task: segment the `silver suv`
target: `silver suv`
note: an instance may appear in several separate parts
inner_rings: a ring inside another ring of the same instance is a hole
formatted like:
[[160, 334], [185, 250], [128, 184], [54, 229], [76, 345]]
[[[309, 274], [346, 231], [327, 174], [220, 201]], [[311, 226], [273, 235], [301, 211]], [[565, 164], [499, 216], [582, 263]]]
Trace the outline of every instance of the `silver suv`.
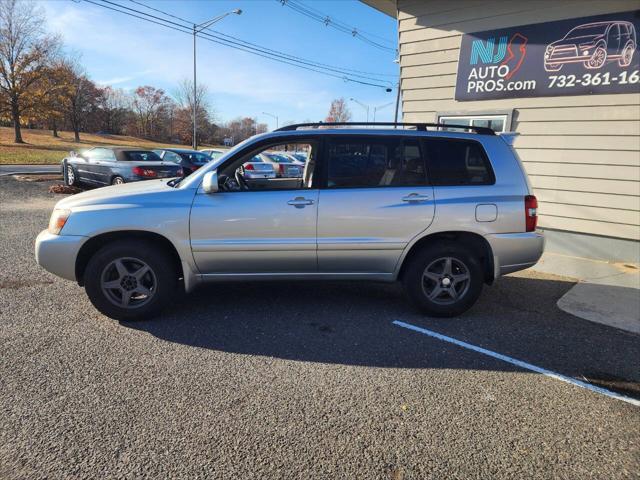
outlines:
[[[521, 164], [508, 141], [486, 128], [462, 126], [451, 132], [452, 125], [398, 124], [342, 128], [344, 124], [303, 124], [252, 137], [184, 179], [158, 180], [100, 188], [66, 198], [57, 203], [47, 229], [36, 238], [36, 261], [50, 272], [83, 285], [95, 308], [114, 319], [132, 320], [152, 317], [183, 291], [190, 292], [200, 283], [218, 281], [300, 279], [401, 281], [412, 301], [429, 316], [455, 316], [469, 309], [479, 297], [484, 283], [492, 284], [499, 276], [535, 265], [543, 252], [544, 238], [536, 231], [537, 203]], [[257, 155], [268, 150], [308, 152], [302, 178], [245, 178], [240, 167]]]

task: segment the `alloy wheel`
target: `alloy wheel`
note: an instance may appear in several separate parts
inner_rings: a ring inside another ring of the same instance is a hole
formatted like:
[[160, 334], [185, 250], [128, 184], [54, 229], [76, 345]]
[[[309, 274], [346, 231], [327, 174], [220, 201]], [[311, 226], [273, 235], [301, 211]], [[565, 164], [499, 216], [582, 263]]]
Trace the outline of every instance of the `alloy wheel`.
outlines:
[[130, 309], [140, 307], [148, 303], [154, 296], [157, 290], [157, 280], [155, 274], [148, 264], [141, 260], [136, 258], [127, 257], [115, 259], [106, 266], [102, 272], [100, 285], [103, 293], [110, 302], [119, 307]]
[[422, 289], [425, 296], [434, 303], [442, 305], [449, 305], [457, 302], [464, 297], [468, 290], [471, 282], [470, 270], [460, 259], [452, 257], [441, 257], [430, 263], [423, 272], [422, 281]]
[[75, 174], [73, 169], [74, 168], [69, 165], [67, 167], [67, 184], [69, 185], [73, 185], [75, 182]]

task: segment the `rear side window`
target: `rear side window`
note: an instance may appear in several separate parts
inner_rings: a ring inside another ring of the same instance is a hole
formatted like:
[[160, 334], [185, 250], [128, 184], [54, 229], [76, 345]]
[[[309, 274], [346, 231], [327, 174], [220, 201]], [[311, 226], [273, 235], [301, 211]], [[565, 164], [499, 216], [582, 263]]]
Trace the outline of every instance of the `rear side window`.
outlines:
[[433, 185], [447, 186], [464, 185], [487, 185], [495, 183], [495, 178], [490, 163], [484, 150], [479, 142], [466, 140], [442, 138], [427, 139], [428, 162], [429, 174]]
[[327, 142], [327, 187], [332, 188], [403, 186], [419, 186], [427, 184], [425, 163], [418, 140], [397, 138], [382, 139], [354, 138], [333, 138]]
[[151, 151], [124, 151], [124, 157], [129, 161], [143, 162], [150, 161], [161, 161], [160, 157], [155, 153]]

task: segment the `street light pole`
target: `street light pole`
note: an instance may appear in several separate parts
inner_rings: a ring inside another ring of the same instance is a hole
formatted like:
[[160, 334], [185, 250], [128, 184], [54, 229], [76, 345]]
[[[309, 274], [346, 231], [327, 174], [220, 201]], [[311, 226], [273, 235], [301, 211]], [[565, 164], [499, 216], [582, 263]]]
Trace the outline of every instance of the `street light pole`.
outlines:
[[369, 120], [369, 113], [370, 109], [369, 105], [367, 105], [361, 102], [354, 98], [350, 98], [350, 100], [358, 104], [365, 109], [366, 113], [366, 121], [368, 124]]
[[394, 102], [389, 102], [389, 103], [382, 105], [378, 106], [374, 106], [373, 111], [373, 122], [377, 121], [376, 120], [376, 113], [377, 111], [387, 107], [394, 104]]
[[279, 127], [279, 123], [278, 116], [267, 112], [262, 112], [263, 115], [266, 115], [275, 119], [276, 121], [276, 129], [280, 128]]
[[192, 98], [193, 106], [193, 110], [192, 114], [193, 118], [193, 131], [192, 146], [194, 150], [197, 148], [197, 104], [196, 100], [197, 96], [196, 69], [196, 42], [197, 34], [206, 29], [210, 26], [231, 14], [241, 15], [242, 11], [241, 9], [236, 9], [220, 15], [206, 22], [199, 24], [193, 24], [193, 100]]

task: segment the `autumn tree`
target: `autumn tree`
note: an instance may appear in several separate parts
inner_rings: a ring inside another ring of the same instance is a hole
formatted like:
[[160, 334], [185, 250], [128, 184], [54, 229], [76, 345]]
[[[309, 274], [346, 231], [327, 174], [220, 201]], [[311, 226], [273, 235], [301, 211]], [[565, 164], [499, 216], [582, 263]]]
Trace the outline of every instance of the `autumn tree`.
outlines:
[[332, 101], [329, 112], [324, 122], [348, 122], [351, 118], [351, 113], [344, 99], [345, 98], [339, 98]]
[[63, 61], [57, 61], [46, 68], [46, 73], [29, 94], [29, 99], [34, 105], [27, 116], [23, 116], [22, 121], [26, 120], [31, 124], [39, 124], [46, 128], [50, 128], [54, 137], [58, 137], [58, 129], [64, 122], [67, 109], [67, 100], [70, 93], [70, 80], [69, 73]]
[[44, 16], [41, 9], [36, 8], [32, 1], [0, 0], [0, 112], [8, 113], [14, 126], [15, 142], [24, 144], [21, 133], [21, 118], [32, 113], [37, 106], [38, 96], [33, 94], [38, 84], [45, 76], [60, 47], [60, 41], [58, 37], [46, 34], [44, 30]]
[[144, 137], [153, 138], [159, 126], [159, 120], [166, 109], [167, 105], [170, 101], [164, 90], [147, 85], [138, 87], [134, 92], [132, 104], [133, 110], [136, 116], [138, 131], [138, 135]]

